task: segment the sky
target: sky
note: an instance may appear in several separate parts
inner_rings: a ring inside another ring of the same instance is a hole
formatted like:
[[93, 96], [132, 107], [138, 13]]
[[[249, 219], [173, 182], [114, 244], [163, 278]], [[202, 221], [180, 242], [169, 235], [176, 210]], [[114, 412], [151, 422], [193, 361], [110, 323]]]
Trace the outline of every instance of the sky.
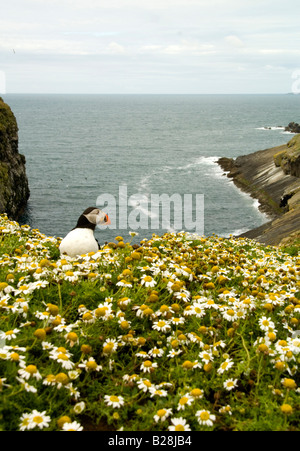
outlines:
[[300, 0], [84, 0], [0, 0], [2, 4], [0, 20], [0, 93], [63, 93], [134, 94], [250, 94], [300, 92]]

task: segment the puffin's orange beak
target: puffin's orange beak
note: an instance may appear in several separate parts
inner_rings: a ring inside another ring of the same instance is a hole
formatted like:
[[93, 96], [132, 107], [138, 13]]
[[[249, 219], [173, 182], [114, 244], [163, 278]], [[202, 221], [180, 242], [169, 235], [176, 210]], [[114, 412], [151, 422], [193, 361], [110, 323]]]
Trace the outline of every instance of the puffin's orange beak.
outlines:
[[108, 215], [106, 213], [105, 220], [105, 224], [107, 225], [111, 224], [111, 221]]

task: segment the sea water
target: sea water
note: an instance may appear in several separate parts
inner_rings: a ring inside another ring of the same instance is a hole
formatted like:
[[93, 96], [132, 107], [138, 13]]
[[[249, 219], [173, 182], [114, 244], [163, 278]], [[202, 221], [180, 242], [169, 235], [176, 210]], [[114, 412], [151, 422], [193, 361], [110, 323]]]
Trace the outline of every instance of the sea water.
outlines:
[[[137, 208], [140, 215], [135, 214], [138, 239], [151, 238], [153, 233], [163, 234], [167, 230], [175, 230], [172, 222], [166, 225], [162, 216], [151, 228], [151, 210], [149, 204], [129, 201], [133, 199], [150, 199], [153, 194], [170, 196], [190, 194], [195, 201], [197, 194], [203, 198], [203, 223], [203, 234], [225, 236], [241, 233], [265, 223], [269, 219], [258, 210], [258, 202], [238, 189], [224, 174], [216, 162], [221, 156], [231, 158], [287, 143], [293, 135], [285, 133], [283, 127], [292, 121], [298, 122], [300, 96], [294, 95], [77, 95], [54, 95], [8, 94], [3, 97], [13, 110], [19, 126], [19, 152], [25, 155], [30, 194], [27, 210], [20, 220], [48, 235], [63, 236], [75, 225], [79, 216], [85, 208], [96, 205], [100, 196], [109, 195], [116, 200], [116, 216], [120, 202], [120, 187], [126, 188], [128, 216]], [[122, 235], [125, 240], [129, 239], [130, 225], [118, 229], [118, 219], [114, 228], [96, 229], [96, 235], [99, 242], [112, 241], [118, 235]], [[149, 219], [147, 226], [142, 218], [143, 211]], [[110, 213], [114, 206], [107, 204], [104, 208]], [[193, 218], [197, 212], [193, 202]], [[183, 220], [180, 229], [186, 230]]]

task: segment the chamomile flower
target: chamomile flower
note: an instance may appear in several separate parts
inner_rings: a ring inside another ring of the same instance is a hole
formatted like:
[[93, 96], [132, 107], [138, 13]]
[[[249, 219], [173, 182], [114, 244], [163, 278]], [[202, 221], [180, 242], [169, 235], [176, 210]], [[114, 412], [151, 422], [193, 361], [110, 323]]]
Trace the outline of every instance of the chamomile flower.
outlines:
[[226, 371], [228, 371], [234, 364], [234, 362], [230, 359], [226, 359], [220, 366], [217, 371], [218, 374], [222, 374]]
[[51, 421], [51, 417], [47, 415], [46, 416], [46, 411], [40, 412], [36, 411], [38, 410], [33, 410], [31, 413], [29, 423], [29, 429], [34, 429], [32, 428], [38, 427], [39, 429], [48, 428]]
[[184, 302], [189, 302], [190, 298], [190, 293], [186, 290], [182, 290], [182, 291], [174, 293], [174, 297], [178, 300], [180, 300]]
[[177, 410], [183, 410], [187, 407], [185, 406], [189, 406], [193, 403], [194, 399], [191, 395], [187, 393], [188, 394], [186, 394], [180, 398], [178, 403]]
[[29, 380], [31, 377], [36, 379], [37, 380], [43, 379], [40, 373], [35, 365], [29, 365], [25, 367], [18, 370], [19, 375], [26, 380]]
[[132, 286], [133, 285], [129, 282], [128, 282], [124, 279], [121, 280], [115, 284], [118, 286], [120, 286], [126, 288], [131, 288]]
[[109, 406], [111, 406], [115, 408], [119, 408], [124, 405], [124, 399], [122, 396], [110, 395], [105, 395], [104, 398], [105, 403]]
[[160, 422], [164, 422], [172, 413], [172, 408], [166, 409], [162, 408], [164, 409], [159, 409], [154, 416], [154, 419], [156, 423]]
[[204, 363], [208, 363], [212, 361], [214, 358], [214, 356], [213, 356], [211, 351], [210, 350], [208, 351], [202, 351], [199, 353], [199, 357], [201, 358]]
[[103, 344], [103, 354], [105, 355], [109, 355], [117, 350], [118, 346], [118, 344], [117, 340], [112, 338], [113, 339], [107, 338]]
[[219, 410], [220, 413], [222, 414], [226, 414], [231, 416], [232, 414], [232, 410], [230, 405], [228, 405], [221, 407]]
[[144, 359], [149, 359], [149, 354], [145, 351], [140, 351], [135, 354], [137, 357], [146, 358]]
[[182, 351], [181, 349], [175, 350], [177, 349], [173, 349], [169, 351], [167, 355], [167, 357], [172, 358], [174, 358], [183, 352]]
[[23, 413], [20, 418], [19, 429], [20, 431], [24, 431], [32, 429], [31, 413]]
[[275, 325], [273, 321], [269, 320], [266, 316], [263, 316], [263, 317], [259, 319], [259, 323], [261, 330], [267, 332], [271, 331], [275, 329]]
[[222, 314], [223, 318], [227, 320], [228, 321], [232, 321], [232, 322], [237, 320], [238, 316], [236, 311], [232, 308], [226, 308], [226, 309]]
[[223, 385], [226, 390], [229, 391], [230, 391], [237, 387], [238, 381], [238, 379], [234, 379], [230, 378], [225, 381]]
[[90, 358], [84, 361], [80, 364], [78, 365], [79, 367], [84, 369], [88, 372], [96, 371], [98, 372], [102, 370], [102, 366], [97, 364], [94, 358], [92, 357], [90, 357]]
[[200, 425], [202, 425], [212, 427], [215, 420], [216, 420], [216, 416], [210, 413], [210, 411], [206, 410], [200, 410], [196, 412], [196, 416]]
[[189, 425], [184, 418], [180, 417], [178, 418], [172, 418], [171, 420], [172, 426], [171, 424], [168, 428], [169, 431], [174, 431], [178, 432], [185, 431], [191, 431], [191, 429]]
[[174, 325], [179, 325], [184, 324], [185, 320], [183, 317], [173, 317], [170, 319], [170, 323]]
[[144, 392], [150, 391], [150, 389], [154, 389], [156, 388], [152, 383], [150, 380], [146, 379], [139, 379], [137, 382], [137, 384], [138, 388]]
[[146, 360], [140, 365], [140, 369], [144, 372], [149, 372], [149, 373], [153, 371], [155, 369], [153, 368], [157, 368], [158, 364], [156, 362], [152, 363], [150, 360]]
[[65, 422], [63, 425], [62, 430], [65, 431], [82, 431], [83, 429], [83, 428], [79, 422], [75, 421], [74, 421], [70, 423], [69, 422]]
[[189, 393], [189, 395], [193, 397], [195, 399], [199, 399], [203, 398], [204, 394], [204, 391], [203, 390], [198, 388], [196, 388], [192, 389]]
[[141, 281], [141, 285], [144, 285], [146, 287], [154, 287], [156, 285], [156, 281], [149, 275], [144, 275], [143, 277], [142, 275]]
[[66, 354], [62, 353], [58, 355], [57, 356], [55, 360], [62, 365], [62, 368], [69, 370], [71, 370], [74, 366], [75, 365], [74, 362], [72, 362]]
[[9, 341], [16, 338], [17, 335], [20, 331], [20, 329], [14, 328], [16, 329], [9, 330], [5, 332], [0, 332], [0, 340], [7, 340]]
[[164, 350], [160, 348], [154, 347], [156, 348], [152, 348], [148, 353], [151, 357], [162, 357], [164, 354]]
[[193, 315], [198, 318], [204, 317], [206, 315], [206, 311], [202, 304], [200, 303], [194, 302], [193, 305], [191, 305], [189, 309], [186, 313], [188, 315]]
[[166, 397], [168, 395], [167, 391], [161, 388], [152, 386], [149, 390], [151, 398], [155, 396], [162, 397]]
[[159, 321], [154, 321], [152, 328], [155, 330], [157, 330], [163, 332], [167, 332], [171, 328], [168, 321], [164, 320], [157, 320]]

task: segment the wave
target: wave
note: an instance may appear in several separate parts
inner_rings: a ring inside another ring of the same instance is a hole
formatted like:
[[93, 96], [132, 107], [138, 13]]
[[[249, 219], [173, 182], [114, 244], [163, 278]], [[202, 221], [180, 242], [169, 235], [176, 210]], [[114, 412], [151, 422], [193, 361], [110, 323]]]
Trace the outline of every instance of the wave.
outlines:
[[281, 126], [266, 126], [264, 127], [258, 127], [254, 129], [259, 130], [270, 131], [279, 130], [285, 130], [285, 127]]
[[164, 180], [167, 174], [168, 174], [180, 171], [184, 173], [190, 174], [193, 170], [199, 167], [205, 167], [209, 170], [204, 173], [204, 175], [211, 175], [219, 177], [223, 176], [223, 171], [217, 163], [220, 157], [214, 156], [206, 157], [208, 156], [200, 156], [194, 160], [184, 165], [180, 166], [174, 167], [168, 165], [161, 167], [158, 171], [157, 169], [146, 175], [141, 177], [140, 181], [136, 184], [138, 188], [138, 192], [149, 192], [151, 186], [155, 185], [155, 181], [160, 180]]
[[291, 131], [287, 131], [286, 132], [285, 127], [281, 126], [267, 126], [263, 127], [259, 127], [255, 128], [256, 130], [271, 131], [276, 131], [281, 130], [281, 134], [291, 134], [293, 135], [298, 134]]

